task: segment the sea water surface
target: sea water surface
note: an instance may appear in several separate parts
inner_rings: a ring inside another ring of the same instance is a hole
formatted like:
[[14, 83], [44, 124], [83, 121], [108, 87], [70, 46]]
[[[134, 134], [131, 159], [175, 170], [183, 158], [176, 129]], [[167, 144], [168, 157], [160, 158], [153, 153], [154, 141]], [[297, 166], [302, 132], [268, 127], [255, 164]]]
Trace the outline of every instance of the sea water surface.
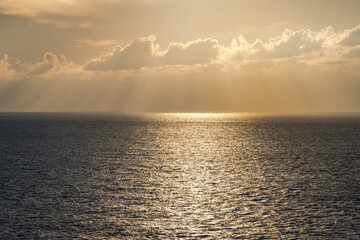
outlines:
[[360, 115], [335, 115], [279, 116], [248, 114], [148, 114], [126, 115], [104, 114], [24, 113], [0, 113], [0, 239], [237, 239], [360, 239]]

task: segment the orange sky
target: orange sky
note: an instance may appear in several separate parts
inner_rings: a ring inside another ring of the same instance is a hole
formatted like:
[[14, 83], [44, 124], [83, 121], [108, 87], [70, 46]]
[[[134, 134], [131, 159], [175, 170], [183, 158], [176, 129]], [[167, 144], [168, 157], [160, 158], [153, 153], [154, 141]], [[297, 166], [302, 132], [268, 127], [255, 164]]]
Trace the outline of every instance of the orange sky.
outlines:
[[316, 1], [260, 0], [141, 0], [137, 1], [123, 0], [84, 1], [68, 0], [43, 1], [39, 0], [1, 0], [0, 8], [0, 111], [135, 111], [186, 112], [209, 111], [266, 112], [345, 112], [360, 111], [360, 17], [358, 13], [360, 2], [355, 0], [320, 0]]

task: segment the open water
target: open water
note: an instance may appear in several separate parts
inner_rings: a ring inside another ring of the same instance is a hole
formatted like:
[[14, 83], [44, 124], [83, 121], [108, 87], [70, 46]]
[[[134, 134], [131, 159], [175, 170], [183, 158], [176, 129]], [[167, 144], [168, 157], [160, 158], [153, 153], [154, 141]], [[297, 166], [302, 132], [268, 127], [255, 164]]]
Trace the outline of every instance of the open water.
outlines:
[[16, 113], [0, 113], [0, 239], [237, 239], [360, 239], [360, 115], [273, 116], [250, 114], [149, 114], [127, 115], [106, 114]]

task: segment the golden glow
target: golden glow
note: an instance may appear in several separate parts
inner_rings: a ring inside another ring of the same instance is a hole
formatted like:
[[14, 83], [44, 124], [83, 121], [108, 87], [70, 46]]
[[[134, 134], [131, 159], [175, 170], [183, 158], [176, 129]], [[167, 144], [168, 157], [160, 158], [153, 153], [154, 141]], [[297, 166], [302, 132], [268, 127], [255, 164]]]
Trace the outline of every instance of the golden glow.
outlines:
[[251, 1], [217, 0], [148, 0], [134, 1], [124, 0], [90, 1], [65, 0], [48, 1], [32, 0], [7, 0], [0, 2], [1, 25], [0, 78], [0, 111], [108, 111], [131, 112], [204, 112], [204, 114], [183, 116], [188, 118], [221, 117], [217, 114], [209, 116], [206, 112], [341, 112], [360, 111], [360, 70], [360, 16], [357, 11], [360, 7], [360, 1], [349, 0], [345, 3], [335, 0], [302, 1], [268, 0]]
[[222, 113], [174, 113], [170, 115], [172, 115], [176, 117], [193, 118], [219, 118], [224, 117], [228, 114]]

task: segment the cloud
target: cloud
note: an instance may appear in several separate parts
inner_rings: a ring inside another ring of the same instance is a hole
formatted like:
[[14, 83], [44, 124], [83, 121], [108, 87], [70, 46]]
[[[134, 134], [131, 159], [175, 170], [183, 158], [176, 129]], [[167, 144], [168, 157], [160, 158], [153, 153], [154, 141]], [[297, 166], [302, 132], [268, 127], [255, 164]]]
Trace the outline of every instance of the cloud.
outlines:
[[10, 77], [14, 75], [15, 75], [15, 73], [14, 69], [11, 68], [11, 63], [10, 63], [8, 54], [4, 54], [3, 59], [0, 60], [0, 75], [4, 77]]
[[156, 47], [154, 43], [155, 39], [154, 35], [149, 37], [135, 39], [129, 44], [124, 47], [118, 46], [111, 52], [103, 56], [99, 59], [95, 60], [91, 60], [84, 66], [85, 70], [101, 70], [105, 71], [108, 70], [131, 69], [138, 69], [144, 66], [153, 64], [155, 57], [155, 49]]
[[302, 30], [297, 30], [285, 29], [281, 35], [272, 37], [267, 41], [256, 40], [251, 44], [241, 35], [232, 41], [230, 45], [225, 47], [221, 57], [223, 63], [237, 64], [244, 67], [246, 64], [257, 65], [261, 65], [266, 61], [278, 61], [301, 62], [311, 65], [344, 64], [358, 57], [358, 44], [357, 44], [360, 25], [337, 32], [330, 26], [324, 29], [317, 31], [313, 31], [308, 29]]
[[18, 79], [18, 78], [28, 74], [28, 69], [31, 65], [31, 63], [26, 63], [17, 58], [14, 58], [5, 53], [2, 59], [0, 59], [0, 80], [3, 79]]
[[43, 61], [35, 63], [28, 68], [27, 73], [30, 75], [38, 75], [45, 74], [49, 72], [60, 72], [60, 73], [72, 71], [70, 70], [74, 68], [74, 64], [72, 62], [68, 62], [65, 56], [61, 55], [60, 56], [60, 57], [50, 52], [46, 52], [43, 57]]
[[185, 65], [200, 64], [209, 63], [213, 59], [217, 57], [219, 53], [220, 46], [217, 40], [211, 39], [206, 39], [202, 40], [191, 41], [185, 44], [181, 43], [171, 43], [165, 53], [162, 57], [165, 65]]
[[[134, 39], [126, 45], [116, 47], [111, 51], [95, 59], [90, 59], [83, 66], [75, 65], [62, 55], [58, 56], [50, 52], [44, 54], [43, 60], [35, 63], [27, 62], [22, 62], [18, 59], [5, 55], [1, 62], [1, 71], [3, 76], [25, 76], [59, 74], [69, 74], [73, 73], [86, 75], [86, 72], [105, 72], [120, 71], [138, 75], [141, 71], [146, 72], [163, 71], [175, 74], [188, 71], [200, 72], [207, 68], [212, 66], [221, 71], [232, 71], [240, 69], [251, 71], [270, 69], [274, 69], [274, 66], [285, 66], [281, 63], [287, 62], [287, 68], [296, 68], [298, 63], [309, 65], [320, 66], [327, 68], [331, 65], [333, 67], [337, 65], [341, 66], [358, 64], [359, 48], [354, 41], [360, 29], [360, 25], [356, 27], [337, 32], [330, 26], [319, 31], [286, 29], [282, 34], [273, 37], [266, 41], [255, 40], [252, 44], [241, 35], [234, 39], [227, 45], [220, 44], [218, 40], [211, 38], [199, 39], [183, 43], [174, 41], [164, 48], [159, 45], [155, 36], [151, 36]], [[113, 44], [113, 41], [101, 41], [79, 40], [79, 43], [94, 46]], [[351, 40], [352, 45], [343, 44]]]
[[279, 60], [289, 58], [296, 58], [303, 57], [307, 55], [312, 55], [317, 52], [323, 51], [324, 40], [327, 39], [326, 32], [320, 36], [310, 30], [296, 30], [285, 29], [281, 35], [272, 37], [266, 42], [256, 39], [253, 43], [249, 43], [242, 35], [232, 41], [230, 45], [226, 47], [221, 58], [225, 61], [242, 61], [243, 63], [247, 61], [258, 61], [262, 62], [265, 60]]
[[129, 44], [124, 47], [118, 46], [111, 52], [106, 54], [99, 59], [90, 60], [84, 67], [85, 70], [102, 71], [129, 69], [138, 69], [145, 67], [167, 65], [189, 65], [209, 63], [218, 56], [221, 47], [217, 40], [211, 39], [197, 40], [184, 43], [170, 43], [168, 47], [165, 51], [161, 51], [159, 46], [156, 42], [156, 36], [150, 36], [148, 37], [135, 39]]
[[43, 56], [43, 61], [38, 63], [37, 63], [30, 68], [29, 74], [32, 75], [36, 75], [43, 74], [57, 67], [58, 63], [59, 64], [57, 56], [55, 54], [48, 52]]
[[358, 25], [358, 26], [352, 29], [351, 29], [344, 31], [344, 32], [346, 36], [341, 42], [341, 44], [349, 46], [353, 46], [360, 45], [360, 25]]
[[225, 47], [222, 52], [222, 56], [220, 58], [224, 61], [229, 61], [227, 60], [233, 61], [237, 61], [242, 60], [247, 56], [254, 53], [254, 51], [253, 47], [258, 41], [252, 45], [241, 35], [240, 34], [237, 38], [233, 39], [229, 46]]
[[301, 30], [297, 31], [286, 29], [281, 35], [269, 39], [269, 42], [265, 43], [259, 42], [259, 41], [253, 46], [257, 53], [255, 55], [256, 57], [261, 58], [285, 58], [302, 55], [317, 50], [321, 49], [321, 41], [317, 41], [312, 34], [311, 30]]
[[34, 63], [30, 62], [23, 62], [17, 58], [12, 58], [7, 55], [9, 54], [4, 54], [4, 58], [0, 60], [0, 79], [17, 79], [21, 78], [25, 79], [37, 75], [56, 74], [61, 74], [74, 73], [79, 70], [79, 66], [75, 66], [72, 62], [67, 60], [65, 56], [62, 55], [58, 56], [50, 52], [44, 54], [42, 61]]

